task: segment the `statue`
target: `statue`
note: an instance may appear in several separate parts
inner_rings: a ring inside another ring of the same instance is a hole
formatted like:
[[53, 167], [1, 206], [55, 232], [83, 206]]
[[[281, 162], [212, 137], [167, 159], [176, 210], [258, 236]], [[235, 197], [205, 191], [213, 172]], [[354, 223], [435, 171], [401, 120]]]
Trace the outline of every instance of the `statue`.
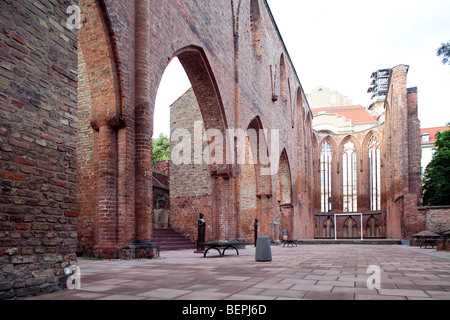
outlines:
[[258, 224], [259, 220], [257, 219], [255, 219], [254, 228], [254, 237], [255, 247], [257, 246], [258, 232]]
[[198, 234], [197, 247], [197, 251], [204, 251], [205, 235], [206, 227], [206, 223], [204, 219], [204, 213], [200, 213], [200, 217], [198, 220]]

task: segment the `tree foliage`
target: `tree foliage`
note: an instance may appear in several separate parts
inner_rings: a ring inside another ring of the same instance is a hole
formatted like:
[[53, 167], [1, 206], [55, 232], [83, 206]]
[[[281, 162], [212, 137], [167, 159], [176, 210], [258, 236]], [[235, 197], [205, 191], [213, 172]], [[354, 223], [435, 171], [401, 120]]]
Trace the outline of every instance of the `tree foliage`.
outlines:
[[154, 138], [152, 142], [153, 146], [153, 167], [155, 167], [155, 163], [159, 161], [170, 160], [170, 142], [167, 136], [165, 136], [162, 132], [159, 137], [159, 138], [155, 139]]
[[425, 170], [424, 179], [424, 204], [428, 206], [450, 205], [450, 130], [444, 132], [440, 132], [437, 134], [436, 151], [431, 162]]
[[445, 44], [444, 42], [441, 46], [437, 51], [437, 56], [442, 57], [442, 60], [443, 64], [447, 64], [447, 62], [450, 66], [450, 41], [449, 41]]

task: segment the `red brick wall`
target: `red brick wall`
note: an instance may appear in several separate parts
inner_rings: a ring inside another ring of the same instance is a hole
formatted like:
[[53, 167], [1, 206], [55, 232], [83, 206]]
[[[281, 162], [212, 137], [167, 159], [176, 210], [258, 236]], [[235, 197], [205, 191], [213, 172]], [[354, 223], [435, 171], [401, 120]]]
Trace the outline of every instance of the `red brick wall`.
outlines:
[[77, 178], [78, 200], [78, 208], [79, 214], [77, 227], [78, 235], [78, 250], [88, 255], [92, 254], [92, 248], [95, 244], [95, 226], [97, 223], [96, 206], [98, 194], [96, 181], [97, 167], [98, 146], [96, 140], [96, 134], [92, 129], [90, 123], [92, 116], [92, 108], [89, 79], [86, 68], [86, 64], [82, 50], [78, 49], [78, 121], [77, 144], [77, 157], [78, 171]]
[[[286, 148], [286, 156], [290, 164], [304, 163], [297, 158], [308, 155], [295, 150], [297, 127], [302, 128], [306, 117], [299, 118], [294, 115], [301, 113], [310, 115], [307, 102], [298, 105], [297, 101], [306, 101], [295, 71], [265, 1], [252, 5], [252, 16], [249, 5], [239, 5], [225, 1], [214, 1], [203, 5], [165, 2], [157, 8], [142, 0], [136, 1], [136, 7], [122, 2], [110, 2], [83, 0], [81, 4], [86, 19], [80, 33], [80, 44], [85, 60], [92, 106], [90, 123], [94, 131], [94, 148], [99, 148], [93, 163], [97, 192], [94, 197], [88, 187], [81, 187], [80, 202], [84, 209], [80, 211], [81, 221], [95, 221], [94, 235], [85, 238], [90, 247], [93, 238], [96, 255], [102, 256], [101, 248], [128, 247], [135, 240], [151, 240], [151, 226], [150, 213], [152, 208], [151, 175], [151, 144], [154, 102], [159, 82], [168, 63], [175, 55], [179, 58], [192, 82], [206, 128], [213, 128], [225, 132], [226, 128], [247, 128], [252, 120], [259, 115], [264, 129], [280, 129], [281, 145], [280, 150], [274, 150], [275, 155]], [[237, 166], [230, 165], [209, 168], [211, 189], [211, 238], [241, 238], [240, 202], [241, 187], [245, 182]], [[264, 231], [273, 236], [272, 220], [278, 209], [275, 197], [277, 183], [275, 176], [270, 183], [264, 182], [268, 190], [259, 190], [256, 209], [267, 217]], [[312, 211], [307, 201], [303, 201], [301, 218], [297, 204], [292, 208], [292, 218], [299, 222], [305, 218], [312, 221]], [[304, 174], [299, 178], [297, 165], [290, 165], [291, 186], [297, 186], [296, 179], [306, 180]], [[301, 233], [294, 230], [298, 235], [313, 234], [307, 223], [303, 223]], [[266, 26], [266, 33], [250, 28], [252, 22]], [[292, 203], [296, 204], [299, 193], [295, 190]], [[96, 217], [91, 217], [90, 207], [97, 211]], [[314, 163], [311, 157], [309, 168], [312, 173]], [[273, 95], [283, 97], [277, 101], [272, 100]], [[101, 152], [109, 147], [111, 152]], [[252, 79], [266, 79], [257, 82]], [[309, 126], [307, 134], [313, 130]]]
[[426, 228], [418, 232], [420, 232], [425, 230], [430, 231], [437, 233], [445, 231], [450, 229], [450, 207], [420, 207], [419, 212], [423, 215], [425, 215], [426, 224]]
[[170, 176], [170, 161], [159, 161], [155, 163], [155, 170], [160, 172], [168, 177]]
[[[262, 232], [272, 238], [278, 237], [273, 221], [279, 220], [287, 227], [292, 220], [292, 238], [312, 238], [314, 234], [314, 215], [318, 207], [318, 171], [319, 137], [311, 128], [312, 116], [299, 79], [265, 0], [248, 2], [221, 0], [211, 1], [162, 1], [156, 6], [147, 0], [126, 1], [80, 0], [84, 23], [78, 34], [80, 53], [79, 123], [77, 125], [77, 35], [65, 27], [67, 2], [19, 1], [1, 1], [0, 43], [1, 67], [0, 80], [0, 157], [1, 194], [0, 198], [1, 240], [0, 259], [10, 281], [0, 283], [2, 297], [12, 297], [56, 290], [62, 278], [62, 268], [75, 259], [77, 216], [79, 212], [79, 248], [100, 257], [113, 258], [131, 258], [138, 255], [135, 244], [152, 239], [152, 159], [153, 111], [157, 90], [164, 71], [171, 59], [178, 56], [191, 81], [205, 128], [225, 132], [227, 128], [246, 129], [258, 118], [258, 129], [279, 130], [280, 145], [278, 150], [269, 150], [277, 160], [285, 149], [283, 157], [290, 168], [282, 167], [280, 176], [264, 177], [258, 174], [258, 166], [247, 170], [237, 165], [223, 165], [195, 168], [198, 172], [181, 186], [173, 221], [183, 233], [195, 235], [197, 214], [203, 210], [209, 227], [209, 237], [217, 239], [250, 238], [251, 220], [260, 214]], [[415, 145], [417, 122], [417, 96], [406, 89], [407, 66], [395, 67], [392, 77], [384, 139], [386, 169], [384, 195], [387, 213], [387, 236], [394, 238], [404, 237], [415, 228], [416, 206], [420, 203], [417, 159], [421, 148]], [[292, 208], [278, 206], [278, 185], [285, 184], [289, 171]], [[246, 179], [255, 176], [256, 187]], [[77, 165], [76, 146], [80, 152]]]
[[77, 243], [76, 134], [77, 122], [77, 33], [66, 28], [68, 2], [19, 1], [1, 1], [0, 6], [0, 206], [0, 299], [11, 299], [60, 290], [65, 282], [64, 267], [76, 262], [75, 252]]
[[417, 209], [422, 202], [420, 175], [420, 127], [417, 115], [417, 89], [406, 89], [409, 66], [401, 65], [392, 69], [390, 83], [390, 89], [388, 94], [386, 106], [387, 110], [385, 138], [386, 162], [386, 186], [387, 218], [387, 238], [402, 239], [409, 239], [419, 229], [424, 227], [424, 223], [421, 219]]
[[[173, 153], [170, 165], [170, 205], [171, 209], [170, 218], [170, 224], [173, 229], [188, 236], [193, 240], [197, 240], [197, 221], [201, 212], [205, 214], [204, 218], [207, 224], [206, 233], [207, 240], [212, 240], [212, 229], [214, 216], [212, 206], [212, 179], [209, 165], [204, 164], [194, 164], [194, 151], [198, 146], [203, 151], [208, 144], [194, 141], [195, 134], [194, 129], [194, 124], [197, 123], [202, 135], [206, 134], [201, 112], [195, 95], [193, 90], [189, 90], [177, 101], [171, 107], [171, 129], [172, 133], [171, 148]], [[173, 140], [173, 131], [186, 130], [190, 135], [191, 139], [188, 146], [191, 152], [190, 163], [186, 164], [173, 164], [173, 157], [179, 155], [174, 148], [181, 143]]]

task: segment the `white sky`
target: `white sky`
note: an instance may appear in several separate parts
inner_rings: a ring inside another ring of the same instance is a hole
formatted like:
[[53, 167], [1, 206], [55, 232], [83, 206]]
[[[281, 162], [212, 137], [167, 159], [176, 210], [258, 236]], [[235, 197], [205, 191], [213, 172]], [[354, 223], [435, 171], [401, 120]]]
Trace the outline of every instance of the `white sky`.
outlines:
[[[450, 66], [442, 64], [441, 59], [435, 55], [438, 47], [450, 40], [450, 0], [379, 0], [375, 1], [359, 0], [316, 0], [312, 1], [300, 0], [267, 0], [306, 94], [318, 86], [322, 85], [349, 97], [354, 103], [369, 106], [371, 95], [366, 92], [371, 82], [370, 77], [373, 71], [402, 64], [409, 65], [408, 87], [419, 87], [419, 117], [423, 128], [443, 126], [450, 121]], [[162, 132], [169, 136], [169, 106], [191, 86], [184, 73], [180, 73], [181, 66], [176, 58], [167, 68], [158, 93], [155, 114], [155, 136]]]
[[450, 66], [442, 64], [441, 59], [435, 55], [440, 45], [450, 40], [450, 0], [379, 0], [375, 1], [359, 0], [342, 0], [338, 1], [324, 0], [305, 1], [293, 0], [267, 0], [304, 89], [307, 94], [320, 84], [348, 96], [356, 104], [369, 106], [371, 95], [366, 93], [371, 83], [370, 77], [373, 71], [402, 64], [409, 65], [408, 87], [419, 87], [419, 117], [423, 128], [443, 126], [450, 121]]
[[161, 132], [170, 138], [170, 106], [192, 86], [178, 58], [174, 58], [164, 72], [157, 94], [155, 103], [154, 126], [154, 133], [153, 138], [158, 138]]

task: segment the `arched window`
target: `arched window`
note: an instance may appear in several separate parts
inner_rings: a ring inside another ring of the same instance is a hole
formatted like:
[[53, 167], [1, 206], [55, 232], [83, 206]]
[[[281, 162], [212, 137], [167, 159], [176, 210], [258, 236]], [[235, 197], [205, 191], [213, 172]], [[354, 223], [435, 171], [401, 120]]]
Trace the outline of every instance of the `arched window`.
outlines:
[[335, 228], [333, 219], [330, 217], [328, 217], [325, 221], [323, 227], [323, 237], [326, 238], [334, 238], [335, 236]]
[[288, 95], [287, 90], [287, 77], [286, 64], [284, 56], [284, 54], [281, 54], [280, 61], [280, 85], [281, 95], [281, 99], [283, 103], [287, 103], [288, 98], [287, 95]]
[[381, 211], [381, 178], [380, 174], [381, 168], [381, 161], [380, 142], [374, 134], [370, 140], [368, 144], [369, 171], [369, 184], [370, 206], [370, 211]]
[[370, 217], [367, 222], [366, 229], [366, 236], [369, 237], [379, 237], [379, 224], [377, 219], [374, 215], [370, 216]]
[[344, 146], [343, 153], [343, 193], [344, 197], [343, 202], [343, 212], [357, 212], [357, 159], [356, 146], [352, 141], [348, 141]]
[[358, 237], [358, 229], [357, 224], [355, 219], [351, 217], [348, 217], [344, 223], [343, 233], [343, 237], [346, 238], [354, 238]]
[[252, 45], [258, 61], [261, 61], [262, 55], [262, 34], [261, 19], [259, 5], [258, 0], [252, 0], [250, 6], [250, 17], [251, 33], [251, 37]]
[[331, 172], [332, 152], [331, 147], [328, 141], [325, 141], [322, 145], [320, 160], [321, 184], [321, 212], [329, 212], [332, 210], [331, 199], [331, 190], [332, 186], [331, 181]]

